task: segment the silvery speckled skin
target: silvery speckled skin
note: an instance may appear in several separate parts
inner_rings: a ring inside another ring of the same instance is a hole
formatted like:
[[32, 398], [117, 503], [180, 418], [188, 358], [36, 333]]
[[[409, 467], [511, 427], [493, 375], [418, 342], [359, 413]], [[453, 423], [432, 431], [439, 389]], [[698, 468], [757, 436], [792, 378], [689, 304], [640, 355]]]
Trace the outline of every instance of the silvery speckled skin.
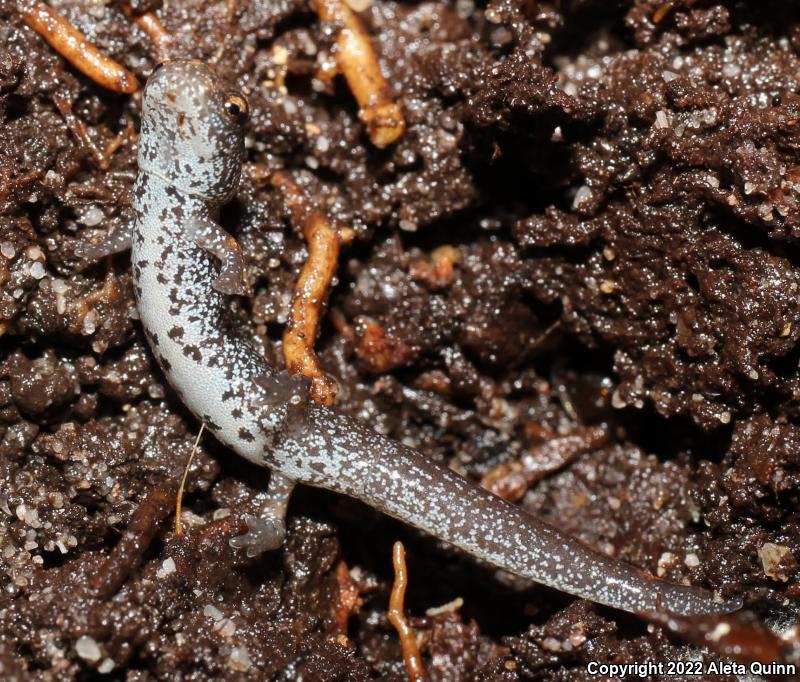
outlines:
[[236, 244], [216, 225], [218, 208], [235, 192], [244, 156], [242, 123], [226, 111], [226, 91], [208, 67], [197, 61], [175, 61], [162, 66], [150, 79], [145, 90], [139, 157], [140, 171], [134, 191], [135, 222], [132, 243], [132, 260], [140, 317], [152, 349], [168, 379], [190, 410], [210, 428], [219, 440], [240, 455], [273, 471], [264, 519], [250, 519], [251, 532], [237, 539], [237, 546], [248, 547], [252, 553], [279, 545], [283, 538], [283, 512], [295, 481], [347, 494], [508, 571], [580, 597], [628, 611], [665, 610], [681, 614], [723, 613], [740, 607], [739, 601], [718, 602], [702, 589], [668, 583], [596, 551], [429, 460], [416, 451], [381, 436], [363, 424], [308, 401], [304, 385], [272, 371], [261, 354], [231, 326], [226, 293], [239, 293], [241, 271]]

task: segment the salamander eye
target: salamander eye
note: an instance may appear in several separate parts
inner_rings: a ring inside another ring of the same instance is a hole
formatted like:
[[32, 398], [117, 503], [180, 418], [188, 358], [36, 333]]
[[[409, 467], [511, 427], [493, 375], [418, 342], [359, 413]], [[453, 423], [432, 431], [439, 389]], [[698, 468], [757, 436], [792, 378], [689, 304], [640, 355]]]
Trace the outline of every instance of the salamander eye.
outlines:
[[150, 76], [152, 76], [158, 72], [162, 67], [170, 61], [171, 60], [164, 60], [156, 64], [151, 72]]
[[249, 113], [249, 108], [246, 100], [243, 96], [236, 94], [232, 94], [227, 96], [224, 106], [225, 110], [229, 116], [233, 118], [239, 123], [243, 123], [248, 119]]

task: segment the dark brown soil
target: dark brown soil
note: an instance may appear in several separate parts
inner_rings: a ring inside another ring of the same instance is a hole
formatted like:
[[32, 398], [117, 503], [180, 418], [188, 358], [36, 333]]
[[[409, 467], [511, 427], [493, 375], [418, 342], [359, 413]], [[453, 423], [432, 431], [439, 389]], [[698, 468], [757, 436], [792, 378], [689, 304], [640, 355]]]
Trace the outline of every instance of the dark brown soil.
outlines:
[[[745, 596], [761, 618], [800, 595], [800, 249], [800, 12], [790, 3], [699, 0], [423, 2], [374, 1], [362, 14], [407, 117], [408, 131], [397, 145], [381, 152], [369, 144], [344, 81], [326, 94], [314, 76], [333, 45], [305, 0], [235, 1], [235, 22], [227, 22], [227, 2], [136, 3], [136, 12], [153, 9], [179, 40], [179, 53], [210, 61], [248, 93], [251, 111], [244, 183], [222, 220], [241, 242], [258, 277], [255, 295], [238, 310], [241, 327], [267, 341], [274, 362], [304, 244], [265, 177], [286, 167], [332, 218], [357, 229], [357, 240], [345, 252], [318, 348], [326, 368], [341, 384], [340, 407], [475, 480], [550, 438], [606, 422], [611, 438], [532, 486], [520, 504], [605, 551], [669, 578]], [[125, 220], [133, 181], [140, 96], [112, 95], [76, 72], [22, 21], [13, 1], [0, 2], [0, 680], [85, 680], [101, 673], [118, 680], [405, 680], [400, 645], [386, 618], [393, 541], [403, 539], [409, 555], [408, 609], [432, 680], [584, 680], [588, 661], [640, 662], [691, 658], [690, 636], [669, 634], [643, 621], [495, 573], [357, 503], [309, 488], [292, 501], [287, 545], [265, 557], [250, 560], [227, 545], [268, 477], [206, 437], [189, 474], [183, 537], [174, 536], [174, 490], [199, 428], [158, 372], [137, 323], [126, 256], [82, 269], [74, 251], [80, 242]], [[114, 4], [61, 0], [50, 3], [143, 82], [153, 67], [152, 45]], [[97, 154], [130, 125], [131, 131], [103, 171]], [[60, 99], [88, 129], [88, 139], [78, 139], [55, 102]], [[460, 596], [463, 607], [425, 614]], [[442, 247], [453, 272], [436, 270]], [[346, 595], [358, 592], [361, 605], [348, 611]]]

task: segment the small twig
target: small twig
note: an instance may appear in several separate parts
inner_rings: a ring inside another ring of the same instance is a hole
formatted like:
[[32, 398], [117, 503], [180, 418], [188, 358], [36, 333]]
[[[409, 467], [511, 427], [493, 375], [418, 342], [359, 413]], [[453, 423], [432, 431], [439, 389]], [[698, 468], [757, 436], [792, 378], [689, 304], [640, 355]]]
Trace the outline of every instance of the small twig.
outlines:
[[6, 180], [0, 186], [0, 202], [5, 201], [13, 190], [26, 186], [36, 181], [41, 178], [43, 174], [42, 171], [37, 170], [33, 170], [20, 176]]
[[355, 351], [359, 359], [370, 372], [377, 374], [382, 374], [404, 365], [415, 355], [415, 350], [402, 339], [387, 331], [381, 324], [367, 317], [362, 317], [357, 324], [357, 335]]
[[[795, 627], [788, 631], [782, 636], [772, 631], [763, 624], [753, 612], [745, 610], [735, 614], [723, 614], [684, 616], [665, 612], [652, 612], [640, 613], [639, 617], [646, 622], [660, 626], [665, 632], [678, 637], [698, 647], [706, 648], [723, 659], [731, 660], [749, 666], [756, 662], [774, 666], [781, 665], [797, 665], [797, 636]], [[782, 679], [783, 675], [777, 675], [768, 679]]]
[[203, 542], [211, 542], [224, 538], [228, 538], [239, 536], [244, 534], [248, 531], [249, 527], [243, 515], [235, 514], [230, 515], [217, 520], [212, 521], [204, 526], [190, 530], [184, 537], [190, 541]]
[[404, 601], [408, 580], [404, 546], [398, 540], [393, 547], [392, 556], [395, 575], [395, 579], [390, 598], [389, 607], [387, 617], [398, 633], [403, 652], [404, 660], [410, 682], [421, 682], [427, 679], [426, 673], [413, 629], [406, 621], [404, 613]]
[[126, 141], [135, 134], [135, 129], [130, 118], [126, 127], [110, 141], [104, 150], [100, 150], [91, 137], [85, 123], [73, 113], [71, 104], [64, 93], [57, 91], [52, 94], [53, 101], [64, 119], [68, 127], [75, 137], [80, 145], [88, 149], [100, 169], [104, 171], [108, 170], [112, 156], [122, 145]]
[[23, 0], [17, 5], [26, 24], [42, 36], [48, 44], [77, 69], [100, 85], [115, 92], [130, 94], [138, 89], [138, 82], [133, 74], [120, 64], [103, 54], [79, 31], [47, 5], [36, 0]]
[[190, 467], [198, 448], [200, 440], [205, 428], [205, 422], [202, 422], [185, 467], [176, 497], [175, 520], [175, 532], [177, 536], [183, 535], [182, 512], [182, 505], [183, 495]]
[[652, 19], [653, 23], [658, 24], [669, 14], [672, 9], [672, 2], [668, 1], [663, 3], [656, 11], [653, 15]]
[[421, 259], [410, 264], [409, 273], [413, 279], [423, 281], [433, 288], [441, 289], [450, 285], [454, 278], [456, 264], [460, 261], [460, 252], [454, 246], [444, 245], [432, 250], [429, 259]]
[[309, 200], [303, 191], [286, 172], [276, 172], [271, 179], [271, 184], [282, 192], [283, 198], [294, 222], [301, 225], [308, 247], [309, 256], [302, 268], [296, 284], [289, 318], [283, 338], [283, 351], [287, 370], [291, 374], [300, 374], [311, 380], [311, 397], [320, 404], [331, 405], [335, 401], [337, 390], [336, 382], [325, 373], [314, 350], [322, 310], [332, 281], [337, 269], [341, 242], [346, 240], [344, 231], [333, 226], [320, 210], [309, 210]]
[[88, 314], [96, 305], [101, 304], [110, 305], [116, 302], [121, 295], [112, 269], [107, 265], [106, 272], [102, 287], [85, 295], [84, 297], [75, 299], [68, 306], [69, 313], [74, 313], [77, 317], [75, 326], [75, 331], [79, 330]]
[[517, 461], [501, 464], [495, 467], [482, 478], [481, 485], [488, 491], [510, 501], [519, 501], [530, 486], [547, 475], [563, 467], [584, 453], [600, 447], [609, 441], [610, 434], [607, 426], [580, 427], [568, 435], [551, 438], [539, 445], [532, 447]]
[[175, 485], [166, 485], [150, 491], [131, 516], [126, 531], [109, 556], [89, 581], [89, 586], [98, 598], [107, 599], [117, 593], [139, 562], [150, 545], [161, 523], [168, 515], [172, 507], [175, 491]]
[[60, 91], [55, 91], [52, 96], [52, 99], [65, 121], [69, 129], [80, 145], [89, 150], [99, 165], [102, 161], [102, 153], [92, 139], [84, 122], [72, 112], [72, 104], [64, 93]]
[[358, 583], [353, 579], [347, 566], [344, 561], [340, 561], [336, 570], [336, 575], [338, 590], [338, 603], [334, 614], [337, 630], [339, 634], [346, 634], [347, 630], [348, 622], [351, 616], [359, 610], [362, 605], [362, 600], [360, 596], [361, 589]]
[[368, 34], [358, 16], [341, 0], [314, 0], [321, 21], [338, 29], [336, 41], [336, 57], [339, 68], [343, 74], [360, 108], [360, 118], [367, 128], [371, 142], [378, 148], [383, 148], [397, 141], [405, 130], [405, 122], [401, 108], [393, 99], [391, 91], [382, 75], [379, 63]]
[[124, 1], [120, 3], [120, 8], [127, 18], [132, 21], [147, 34], [153, 44], [155, 52], [155, 58], [157, 62], [161, 62], [168, 58], [170, 50], [174, 41], [173, 35], [167, 31], [161, 22], [153, 12], [147, 12], [138, 16], [133, 10], [129, 2]]
[[228, 25], [233, 25], [236, 19], [237, 9], [237, 0], [226, 0], [226, 16]]

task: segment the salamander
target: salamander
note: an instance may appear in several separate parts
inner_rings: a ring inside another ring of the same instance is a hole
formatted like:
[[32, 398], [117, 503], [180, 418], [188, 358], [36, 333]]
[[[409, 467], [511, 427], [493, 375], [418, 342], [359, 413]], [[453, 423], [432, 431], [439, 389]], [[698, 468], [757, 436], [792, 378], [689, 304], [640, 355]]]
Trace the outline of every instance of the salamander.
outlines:
[[227, 88], [210, 67], [195, 60], [181, 60], [164, 63], [150, 76], [144, 93], [138, 155], [139, 171], [133, 190], [133, 228], [109, 234], [101, 245], [89, 248], [86, 255], [99, 256], [131, 248], [131, 262], [140, 319], [152, 352], [178, 396], [227, 448], [272, 472], [260, 513], [248, 516], [248, 532], [231, 540], [253, 557], [283, 544], [287, 501], [297, 482], [349, 495], [499, 568], [573, 595], [630, 612], [662, 610], [686, 615], [729, 612], [742, 606], [739, 599], [723, 600], [700, 588], [670, 583], [602, 553], [426, 458], [422, 453], [376, 433], [368, 425], [309, 400], [307, 385], [271, 367], [255, 346], [236, 329], [229, 313], [231, 296], [246, 294], [249, 288], [245, 259], [235, 239], [218, 224], [219, 209], [237, 189], [244, 157], [245, 97]]

